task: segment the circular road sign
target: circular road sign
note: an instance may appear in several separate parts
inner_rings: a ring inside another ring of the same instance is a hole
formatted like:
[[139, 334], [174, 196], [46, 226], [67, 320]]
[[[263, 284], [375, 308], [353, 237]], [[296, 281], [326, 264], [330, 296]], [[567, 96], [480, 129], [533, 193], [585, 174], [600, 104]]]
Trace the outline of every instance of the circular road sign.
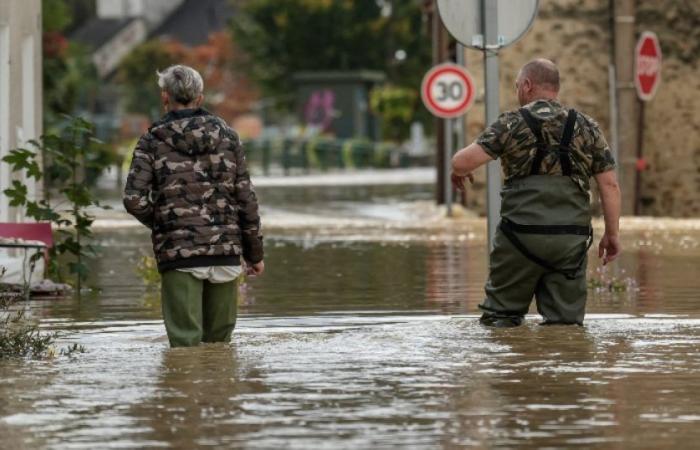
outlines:
[[660, 45], [657, 37], [655, 33], [648, 31], [644, 31], [641, 35], [636, 46], [635, 57], [635, 83], [638, 95], [641, 100], [646, 101], [650, 100], [655, 94], [661, 79], [661, 67], [662, 55]]
[[484, 49], [484, 18], [485, 14], [484, 5], [488, 8], [496, 8], [495, 15], [497, 19], [495, 36], [497, 36], [497, 42], [486, 42], [490, 46], [505, 47], [515, 42], [523, 36], [531, 26], [537, 14], [539, 0], [437, 0], [438, 10], [442, 21], [449, 33], [458, 41], [465, 46], [478, 49]]
[[455, 64], [445, 63], [434, 67], [427, 72], [423, 79], [421, 87], [421, 97], [426, 108], [435, 116], [446, 119], [457, 117], [464, 114], [471, 106], [475, 95], [474, 82], [469, 72], [463, 67]]

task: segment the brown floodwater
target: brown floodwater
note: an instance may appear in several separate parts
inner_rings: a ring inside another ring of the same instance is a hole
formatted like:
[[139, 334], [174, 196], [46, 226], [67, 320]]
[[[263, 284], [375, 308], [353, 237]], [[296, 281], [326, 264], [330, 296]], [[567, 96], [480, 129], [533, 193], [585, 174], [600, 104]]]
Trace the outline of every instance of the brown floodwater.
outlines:
[[518, 329], [489, 329], [479, 326], [476, 305], [481, 301], [487, 268], [482, 220], [416, 224], [416, 209], [399, 202], [409, 194], [423, 200], [427, 192], [409, 189], [396, 194], [361, 193], [358, 199], [339, 195], [315, 206], [283, 196], [267, 209], [267, 274], [242, 286], [239, 321], [231, 345], [208, 345], [187, 349], [168, 349], [157, 292], [145, 285], [133, 269], [141, 256], [151, 252], [146, 232], [115, 216], [96, 232], [105, 256], [92, 263], [95, 290], [81, 299], [33, 299], [28, 307], [46, 330], [61, 331], [60, 345], [80, 343], [87, 353], [44, 360], [0, 361], [0, 449], [195, 448], [199, 447], [280, 449], [409, 448], [697, 448], [700, 434], [700, 229], [660, 220], [637, 223], [622, 236], [626, 249], [618, 264], [601, 273], [595, 262], [590, 267], [591, 278], [626, 287], [623, 293], [603, 288], [591, 289], [585, 327], [540, 327], [534, 311]]

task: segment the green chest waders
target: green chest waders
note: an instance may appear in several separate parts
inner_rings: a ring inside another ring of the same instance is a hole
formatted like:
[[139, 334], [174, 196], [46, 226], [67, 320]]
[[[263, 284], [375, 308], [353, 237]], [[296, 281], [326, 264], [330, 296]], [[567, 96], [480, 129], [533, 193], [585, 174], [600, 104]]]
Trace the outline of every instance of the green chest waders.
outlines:
[[[521, 114], [536, 138], [536, 152], [529, 176], [509, 181], [502, 190], [501, 223], [498, 227], [490, 260], [490, 273], [486, 288], [486, 301], [480, 306], [485, 312], [481, 322], [487, 323], [502, 319], [513, 325], [518, 325], [526, 314], [534, 294], [538, 310], [547, 323], [581, 324], [585, 313], [586, 291], [586, 256], [592, 242], [592, 232], [588, 193], [581, 190], [571, 178], [572, 165], [570, 147], [577, 115], [575, 110], [570, 110], [559, 145], [549, 145], [544, 141], [539, 122], [525, 109], [520, 109]], [[540, 166], [547, 153], [554, 153], [560, 161], [563, 176], [541, 175]]]

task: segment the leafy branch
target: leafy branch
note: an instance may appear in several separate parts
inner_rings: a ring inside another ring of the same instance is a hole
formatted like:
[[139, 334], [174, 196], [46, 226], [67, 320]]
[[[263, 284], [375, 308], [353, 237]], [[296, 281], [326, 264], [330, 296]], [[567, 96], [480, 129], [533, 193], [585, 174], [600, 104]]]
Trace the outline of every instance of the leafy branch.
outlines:
[[66, 116], [66, 124], [55, 133], [44, 135], [38, 140], [28, 142], [34, 149], [20, 148], [13, 150], [1, 160], [10, 165], [12, 172], [24, 172], [26, 179], [40, 180], [44, 178], [57, 186], [59, 197], [64, 200], [52, 203], [48, 191], [43, 199], [35, 199], [30, 197], [27, 186], [18, 181], [13, 181], [12, 186], [2, 192], [8, 197], [11, 206], [24, 207], [26, 216], [37, 221], [49, 222], [55, 225], [55, 244], [50, 250], [49, 274], [59, 280], [63, 281], [63, 272], [59, 262], [59, 256], [66, 255], [72, 258], [67, 265], [69, 274], [73, 275], [78, 294], [90, 270], [83, 259], [96, 253], [95, 248], [86, 242], [92, 237], [91, 227], [95, 218], [86, 211], [91, 207], [102, 207], [84, 181], [86, 169], [102, 169], [102, 163], [95, 162], [92, 156], [101, 150], [102, 142], [94, 138], [94, 126], [87, 120], [77, 117]]

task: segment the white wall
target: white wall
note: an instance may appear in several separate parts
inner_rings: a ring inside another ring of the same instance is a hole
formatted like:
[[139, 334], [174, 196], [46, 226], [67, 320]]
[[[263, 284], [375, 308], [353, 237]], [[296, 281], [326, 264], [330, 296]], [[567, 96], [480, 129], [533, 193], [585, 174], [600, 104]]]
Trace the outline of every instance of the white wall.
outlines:
[[138, 17], [143, 18], [148, 22], [151, 27], [156, 26], [160, 23], [185, 0], [97, 0], [97, 15], [101, 18], [115, 18]]
[[[21, 64], [22, 82], [22, 113], [21, 124], [17, 130], [17, 143], [20, 145], [28, 144], [28, 141], [37, 137], [36, 115], [35, 113], [37, 92], [35, 88], [38, 81], [36, 77], [35, 51], [36, 39], [34, 35], [25, 35], [23, 39], [21, 52], [22, 52]], [[27, 185], [29, 199], [36, 200], [37, 188], [36, 183], [30, 183]]]
[[[0, 24], [0, 160], [9, 152], [10, 140], [9, 130], [11, 125], [9, 112], [10, 92], [10, 26], [7, 24]], [[8, 199], [2, 192], [11, 185], [9, 167], [5, 164], [0, 162], [0, 221], [5, 222], [9, 220], [9, 210]]]
[[99, 76], [103, 78], [113, 72], [117, 67], [122, 59], [139, 44], [146, 40], [147, 36], [147, 29], [144, 21], [140, 19], [135, 19], [101, 47], [95, 51], [92, 58], [97, 70]]
[[98, 0], [96, 6], [97, 16], [101, 18], [118, 18], [127, 17], [128, 15], [127, 3], [123, 0]]
[[[1, 0], [0, 5], [0, 160], [12, 149], [27, 145], [27, 141], [38, 138], [42, 131], [41, 66], [41, 0]], [[9, 207], [7, 197], [1, 192], [12, 185], [12, 180], [18, 180], [27, 186], [30, 195], [40, 195], [39, 184], [32, 179], [30, 183], [22, 173], [10, 173], [8, 164], [0, 162], [0, 221], [18, 222], [24, 219], [22, 209]]]

